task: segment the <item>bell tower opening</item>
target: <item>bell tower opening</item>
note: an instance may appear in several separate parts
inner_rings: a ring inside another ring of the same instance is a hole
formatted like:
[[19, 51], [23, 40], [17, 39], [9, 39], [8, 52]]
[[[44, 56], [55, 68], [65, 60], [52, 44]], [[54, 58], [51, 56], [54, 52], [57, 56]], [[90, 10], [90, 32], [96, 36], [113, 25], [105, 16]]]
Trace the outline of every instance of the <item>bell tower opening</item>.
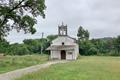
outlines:
[[63, 22], [61, 26], [58, 26], [58, 35], [61, 36], [67, 36], [67, 25], [64, 25]]

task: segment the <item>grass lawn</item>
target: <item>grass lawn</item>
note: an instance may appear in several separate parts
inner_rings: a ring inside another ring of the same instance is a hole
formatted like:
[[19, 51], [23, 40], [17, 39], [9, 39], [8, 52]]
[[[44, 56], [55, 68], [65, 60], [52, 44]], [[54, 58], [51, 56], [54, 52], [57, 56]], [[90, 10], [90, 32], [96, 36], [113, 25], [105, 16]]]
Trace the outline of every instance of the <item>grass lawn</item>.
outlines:
[[30, 66], [42, 63], [48, 60], [48, 56], [46, 55], [27, 55], [23, 56], [6, 56], [2, 58], [0, 58], [0, 74], [3, 73], [18, 69]]
[[25, 75], [22, 77], [14, 80], [120, 80], [120, 57], [103, 57], [91, 56], [89, 57], [82, 57], [79, 59], [75, 61], [73, 61], [63, 64], [56, 64], [49, 67], [36, 72], [31, 73], [27, 75]]

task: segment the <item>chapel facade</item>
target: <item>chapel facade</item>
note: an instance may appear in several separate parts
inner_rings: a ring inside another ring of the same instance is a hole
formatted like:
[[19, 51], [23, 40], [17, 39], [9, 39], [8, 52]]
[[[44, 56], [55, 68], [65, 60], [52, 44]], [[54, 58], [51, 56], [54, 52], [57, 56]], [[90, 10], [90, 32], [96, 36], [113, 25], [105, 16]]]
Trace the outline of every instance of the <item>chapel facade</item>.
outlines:
[[63, 22], [61, 26], [58, 26], [58, 37], [52, 41], [51, 45], [46, 49], [49, 50], [50, 50], [50, 59], [54, 59], [65, 60], [76, 60], [79, 54], [79, 47], [77, 43], [77, 40], [69, 36], [68, 35], [67, 25], [64, 25]]

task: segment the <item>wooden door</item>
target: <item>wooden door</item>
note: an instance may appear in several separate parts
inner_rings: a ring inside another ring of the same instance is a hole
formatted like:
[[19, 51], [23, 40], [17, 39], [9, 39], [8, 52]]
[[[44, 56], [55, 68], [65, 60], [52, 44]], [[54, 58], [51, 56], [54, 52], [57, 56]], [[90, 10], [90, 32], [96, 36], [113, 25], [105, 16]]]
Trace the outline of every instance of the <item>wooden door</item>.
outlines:
[[66, 59], [66, 52], [67, 51], [63, 50], [61, 52], [61, 59]]

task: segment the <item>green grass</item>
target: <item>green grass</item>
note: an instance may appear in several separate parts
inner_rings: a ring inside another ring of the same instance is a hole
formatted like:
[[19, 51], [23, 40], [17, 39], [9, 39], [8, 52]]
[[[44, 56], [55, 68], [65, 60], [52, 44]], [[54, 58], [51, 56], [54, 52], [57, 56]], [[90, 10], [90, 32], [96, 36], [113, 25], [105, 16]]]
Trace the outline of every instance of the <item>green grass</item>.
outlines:
[[120, 80], [120, 57], [100, 57], [92, 56], [90, 57], [82, 57], [79, 59], [75, 61], [73, 61], [63, 64], [57, 64], [53, 65], [48, 68], [43, 69], [36, 72], [31, 73], [23, 76], [23, 77], [16, 79], [14, 80]]
[[0, 58], [0, 74], [3, 73], [18, 69], [30, 66], [38, 64], [40, 64], [47, 61], [48, 60], [48, 56], [46, 55], [26, 55], [24, 56], [7, 56]]

